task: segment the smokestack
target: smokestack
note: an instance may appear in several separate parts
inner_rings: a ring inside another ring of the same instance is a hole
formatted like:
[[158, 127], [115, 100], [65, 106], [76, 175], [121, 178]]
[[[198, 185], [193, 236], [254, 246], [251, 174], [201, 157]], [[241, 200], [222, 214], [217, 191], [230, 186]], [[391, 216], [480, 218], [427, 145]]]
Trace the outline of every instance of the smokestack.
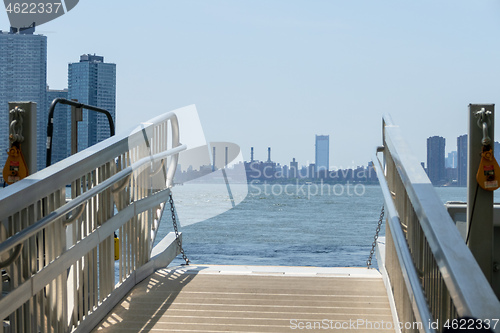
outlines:
[[215, 171], [215, 167], [216, 153], [216, 147], [213, 147], [213, 160], [212, 171]]
[[254, 160], [254, 147], [251, 147], [251, 162], [255, 161]]
[[271, 163], [271, 147], [268, 147], [268, 158], [267, 162], [270, 163]]
[[227, 167], [228, 163], [228, 147], [225, 147], [225, 163], [224, 167]]

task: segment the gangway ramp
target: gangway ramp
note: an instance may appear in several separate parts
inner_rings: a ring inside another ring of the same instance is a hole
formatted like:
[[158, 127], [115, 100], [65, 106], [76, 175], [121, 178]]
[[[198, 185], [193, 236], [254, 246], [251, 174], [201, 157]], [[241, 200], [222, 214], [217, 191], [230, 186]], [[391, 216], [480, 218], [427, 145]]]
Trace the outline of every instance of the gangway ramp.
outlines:
[[93, 332], [275, 332], [312, 331], [308, 327], [318, 330], [335, 330], [355, 332], [373, 332], [375, 327], [378, 332], [394, 332], [394, 329], [386, 329], [393, 325], [388, 296], [380, 273], [376, 269], [356, 268], [287, 267], [277, 266], [229, 266], [210, 265], [206, 266], [181, 266], [159, 270], [139, 284], [116, 306]]

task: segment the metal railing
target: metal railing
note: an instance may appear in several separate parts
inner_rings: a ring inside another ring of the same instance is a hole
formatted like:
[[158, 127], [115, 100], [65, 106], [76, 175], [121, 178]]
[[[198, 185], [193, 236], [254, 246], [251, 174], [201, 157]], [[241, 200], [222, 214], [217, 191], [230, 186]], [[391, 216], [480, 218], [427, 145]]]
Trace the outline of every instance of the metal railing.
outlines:
[[[51, 165], [53, 137], [53, 132], [54, 114], [55, 108], [58, 103], [71, 106], [76, 108], [83, 109], [100, 113], [105, 115], [107, 118], [109, 126], [110, 136], [115, 136], [115, 128], [113, 119], [110, 112], [104, 109], [89, 105], [84, 104], [74, 101], [62, 98], [55, 98], [52, 102], [48, 112], [47, 137], [46, 150], [46, 167]], [[74, 130], [77, 131], [77, 126]]]
[[[53, 332], [88, 331], [137, 283], [158, 268], [165, 266], [180, 252], [172, 232], [152, 250], [164, 206], [168, 200], [178, 160], [178, 153], [187, 148], [179, 143], [179, 128], [176, 115], [171, 112], [150, 121], [128, 135], [114, 136], [20, 181], [0, 192], [0, 264], [2, 272], [0, 287], [0, 318], [3, 332]], [[115, 236], [119, 238], [119, 260], [115, 262]], [[71, 200], [66, 199], [67, 189], [71, 194]]]
[[[372, 157], [384, 197], [387, 214], [386, 237], [386, 269], [389, 276], [401, 329], [404, 332], [432, 332], [441, 331], [446, 324], [451, 325], [458, 324], [453, 319], [464, 317], [483, 319], [482, 323], [490, 321], [492, 328], [500, 314], [500, 304], [489, 284], [458, 231], [420, 164], [411, 153], [402, 136], [399, 127], [395, 125], [387, 114], [383, 119], [383, 146], [376, 151], [384, 153], [385, 169], [376, 154]], [[500, 323], [498, 323], [494, 332], [500, 332]]]

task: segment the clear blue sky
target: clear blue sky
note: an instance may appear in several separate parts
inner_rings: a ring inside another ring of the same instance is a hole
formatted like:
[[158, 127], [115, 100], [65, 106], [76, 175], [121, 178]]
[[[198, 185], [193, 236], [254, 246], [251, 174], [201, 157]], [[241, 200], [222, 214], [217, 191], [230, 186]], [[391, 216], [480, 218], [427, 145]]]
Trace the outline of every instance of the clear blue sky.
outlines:
[[[467, 131], [467, 104], [472, 103], [500, 103], [500, 2], [491, 0], [478, 1], [462, 0], [437, 1], [285, 0], [112, 1], [80, 0], [79, 4], [67, 14], [38, 28], [36, 32], [48, 35], [48, 83], [53, 90], [67, 87], [67, 63], [78, 61], [81, 54], [94, 53], [105, 57], [105, 61], [117, 63], [117, 131], [127, 129], [158, 114], [191, 104], [196, 104], [208, 141], [230, 141], [241, 145], [245, 159], [249, 159], [249, 148], [254, 145], [257, 159], [265, 160], [268, 146], [273, 148], [273, 160], [287, 164], [295, 156], [301, 165], [314, 160], [314, 134], [330, 135], [330, 166], [341, 167], [366, 164], [375, 146], [381, 143], [381, 115], [387, 112], [400, 125], [419, 160], [426, 161], [426, 137], [440, 135], [446, 137], [447, 151], [456, 150], [456, 137]], [[3, 10], [0, 19], [0, 29], [9, 29], [7, 14]]]

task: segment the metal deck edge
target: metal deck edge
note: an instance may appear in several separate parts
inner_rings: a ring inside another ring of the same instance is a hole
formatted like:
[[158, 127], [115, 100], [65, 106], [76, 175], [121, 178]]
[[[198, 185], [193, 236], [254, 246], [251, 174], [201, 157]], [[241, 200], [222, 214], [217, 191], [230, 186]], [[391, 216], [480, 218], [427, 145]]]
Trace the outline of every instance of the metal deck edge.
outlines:
[[162, 269], [163, 272], [167, 273], [188, 274], [209, 274], [232, 275], [248, 275], [273, 276], [308, 277], [335, 277], [358, 278], [365, 278], [382, 279], [382, 275], [378, 270], [361, 267], [333, 267], [285, 266], [262, 266], [240, 265], [191, 265], [187, 266], [175, 266]]
[[399, 326], [399, 320], [396, 308], [394, 296], [392, 292], [392, 286], [389, 277], [385, 268], [385, 236], [380, 236], [377, 241], [376, 253], [376, 257], [378, 264], [387, 293], [388, 298], [393, 320], [394, 329], [395, 333], [401, 333], [401, 330]]

